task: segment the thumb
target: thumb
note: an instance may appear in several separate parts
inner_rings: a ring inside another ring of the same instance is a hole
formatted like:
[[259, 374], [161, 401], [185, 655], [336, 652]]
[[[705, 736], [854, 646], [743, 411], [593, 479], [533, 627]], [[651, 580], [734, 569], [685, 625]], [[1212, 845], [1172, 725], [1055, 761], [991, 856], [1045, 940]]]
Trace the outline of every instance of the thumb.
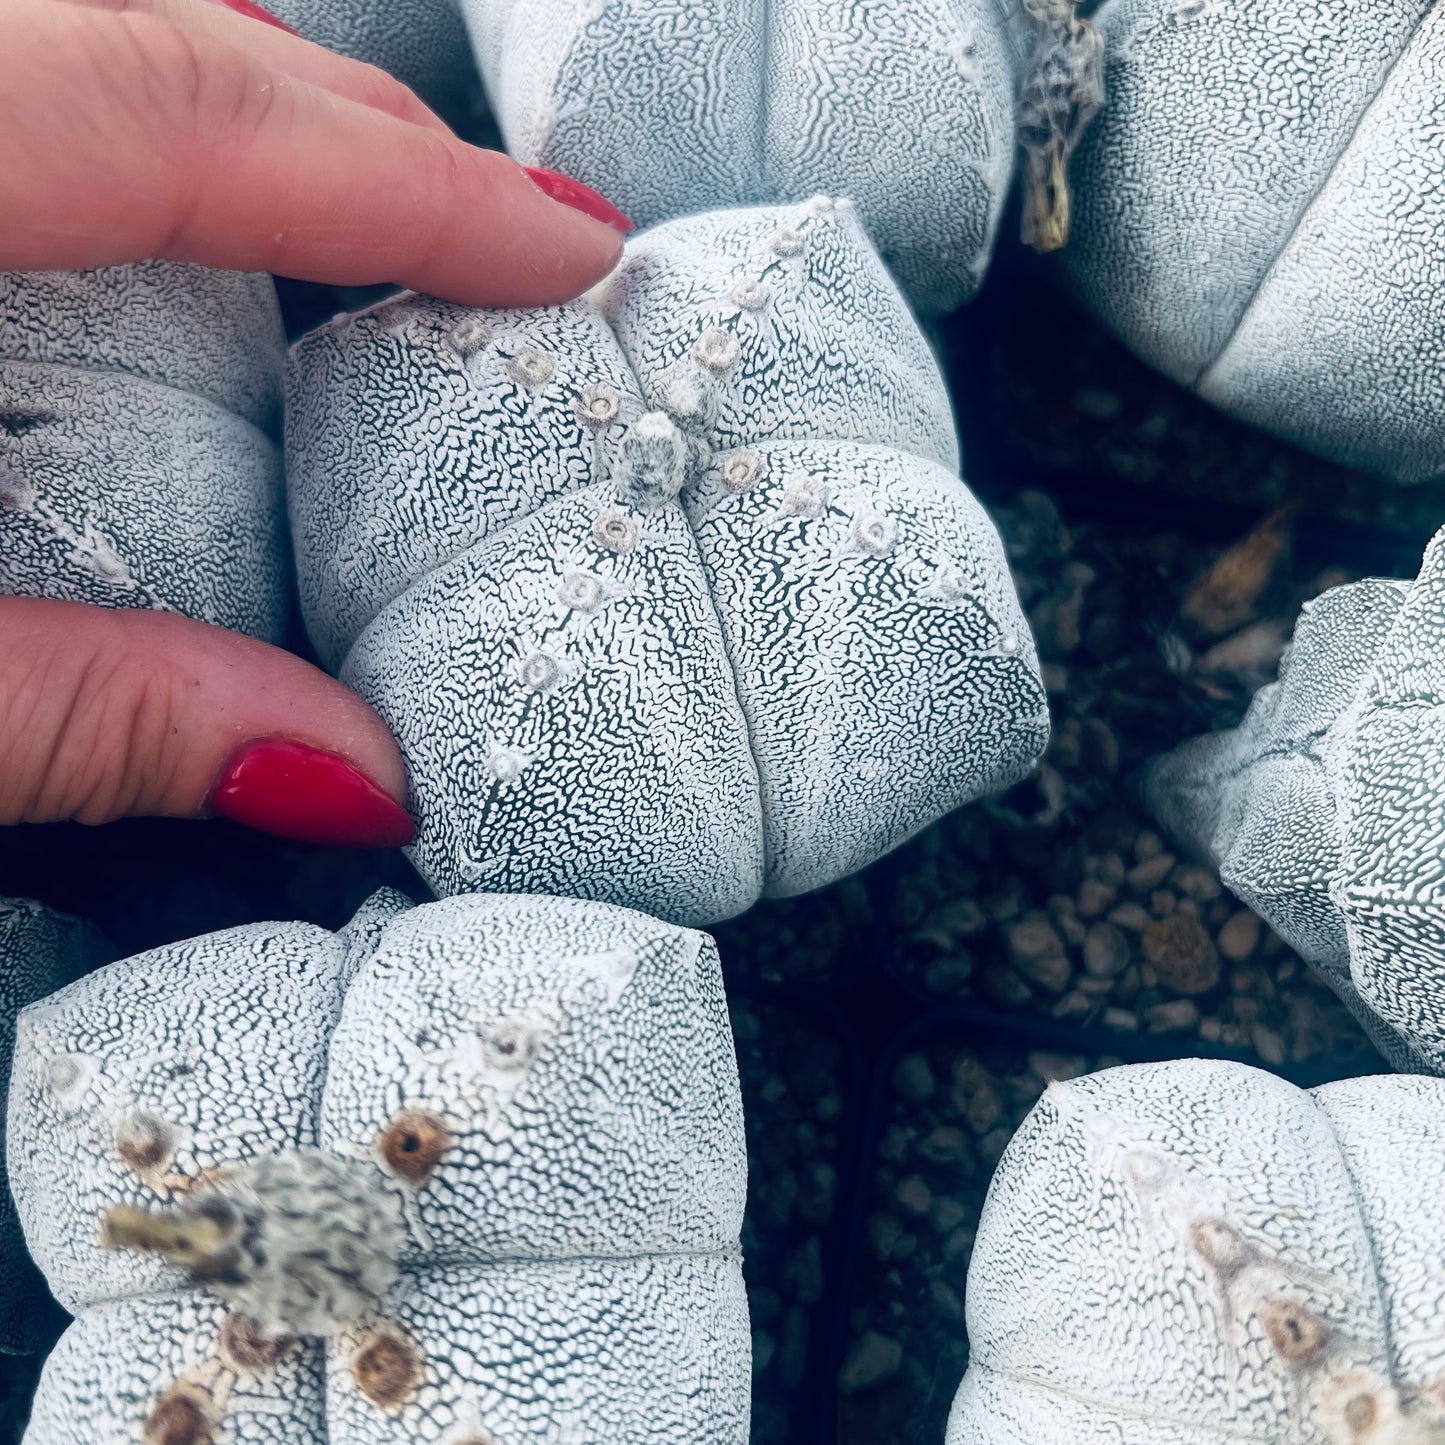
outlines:
[[4, 597], [0, 599], [0, 824], [65, 820], [99, 824], [127, 815], [194, 817], [220, 814], [279, 835], [315, 842], [391, 848], [410, 842], [415, 830], [400, 803], [406, 792], [404, 763], [383, 722], [359, 697], [297, 657], [244, 636], [179, 616], [139, 610], [108, 610], [67, 602]]

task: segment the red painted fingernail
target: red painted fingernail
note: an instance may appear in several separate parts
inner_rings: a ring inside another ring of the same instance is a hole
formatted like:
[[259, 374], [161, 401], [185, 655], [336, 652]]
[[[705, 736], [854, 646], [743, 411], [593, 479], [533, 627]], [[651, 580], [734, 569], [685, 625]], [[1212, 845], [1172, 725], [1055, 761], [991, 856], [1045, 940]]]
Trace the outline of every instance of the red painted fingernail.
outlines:
[[549, 197], [608, 225], [625, 234], [635, 229], [635, 224], [620, 210], [597, 191], [562, 173], [538, 167], [522, 167], [526, 174]]
[[299, 32], [261, 7], [252, 0], [215, 0], [238, 14], [272, 25], [292, 35], [299, 36]]
[[405, 810], [354, 766], [337, 756], [292, 740], [265, 737], [245, 743], [231, 758], [209, 800], [211, 811], [246, 826], [287, 838], [316, 843], [378, 848], [397, 848], [414, 840], [416, 829]]

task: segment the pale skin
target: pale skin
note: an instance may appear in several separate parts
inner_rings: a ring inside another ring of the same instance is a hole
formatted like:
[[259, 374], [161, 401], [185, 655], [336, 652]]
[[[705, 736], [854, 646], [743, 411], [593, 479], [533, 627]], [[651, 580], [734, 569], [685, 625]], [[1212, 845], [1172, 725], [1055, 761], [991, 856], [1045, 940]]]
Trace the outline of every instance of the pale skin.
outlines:
[[[618, 232], [546, 197], [511, 159], [463, 144], [408, 90], [381, 72], [205, 0], [4, 0], [0, 5], [0, 133], [8, 139], [0, 186], [0, 270], [84, 268], [156, 257], [342, 284], [393, 282], [473, 305], [545, 305], [576, 297], [611, 269], [622, 252]], [[406, 797], [403, 761], [383, 723], [359, 698], [299, 659], [250, 639], [174, 615], [0, 596], [0, 824], [67, 819], [96, 824], [131, 814], [200, 816], [213, 781], [240, 741], [269, 734], [289, 737], [344, 757], [399, 801]]]

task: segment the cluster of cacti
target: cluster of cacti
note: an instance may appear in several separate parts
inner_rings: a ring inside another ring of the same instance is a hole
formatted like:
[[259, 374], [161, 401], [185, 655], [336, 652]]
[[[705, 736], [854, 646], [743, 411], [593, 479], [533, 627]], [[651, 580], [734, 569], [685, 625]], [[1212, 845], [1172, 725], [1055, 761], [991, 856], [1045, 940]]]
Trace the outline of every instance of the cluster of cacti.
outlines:
[[738, 1080], [712, 940], [606, 905], [542, 898], [457, 898], [409, 911], [401, 895], [377, 895], [340, 935], [302, 924], [253, 925], [155, 950], [95, 972], [21, 1014], [12, 1095], [11, 1181], [33, 1255], [75, 1320], [47, 1362], [28, 1437], [33, 1442], [355, 1441], [382, 1442], [746, 1441], [750, 1340], [738, 1250], [745, 1172]]
[[1240, 728], [1197, 739], [1154, 765], [1149, 784], [1150, 799], [1165, 825], [1217, 862], [1223, 881], [1320, 970], [1365, 1025], [1379, 1048], [1398, 1065], [1445, 1074], [1445, 899], [1439, 861], [1445, 845], [1445, 653], [1445, 536], [1444, 532], [1433, 540], [1415, 582], [1372, 579], [1332, 589], [1304, 609], [1277, 682], [1260, 690]]
[[[414, 0], [402, 6], [279, 0], [282, 18], [456, 106], [468, 26], [505, 134], [518, 156], [592, 181], [647, 225], [612, 278], [567, 306], [482, 312], [407, 292], [304, 337], [288, 367], [285, 446], [300, 600], [316, 652], [391, 725], [409, 764], [418, 871], [448, 900], [413, 911], [380, 895], [341, 933], [277, 923], [206, 936], [109, 966], [97, 936], [34, 905], [0, 901], [0, 1075], [22, 1004], [9, 1116], [9, 1175], [31, 1255], [75, 1320], [45, 1368], [30, 1441], [220, 1442], [743, 1442], [748, 1424], [749, 1333], [737, 1248], [745, 1180], [740, 1101], [714, 946], [684, 929], [857, 871], [950, 809], [1025, 776], [1048, 738], [1044, 685], [999, 537], [962, 481], [948, 391], [890, 271], [919, 306], [953, 307], [978, 289], [1021, 147], [1025, 239], [1063, 254], [1067, 283], [1147, 359], [1227, 410], [1331, 455], [1413, 482], [1445, 473], [1445, 258], [1439, 80], [1445, 10], [1424, 0], [1106, 0], [1087, 21], [1072, 0], [749, 1]], [[1438, 1445], [1445, 1440], [1445, 1223], [1432, 1182], [1445, 1166], [1441, 1080], [1359, 1079], [1312, 1095], [1237, 1065], [1184, 1063], [1120, 1070], [1052, 1088], [1003, 1158], [979, 1236], [967, 1302], [973, 1359], [951, 1419], [950, 1444]], [[281, 490], [282, 330], [271, 280], [154, 262], [96, 272], [0, 275], [0, 592], [172, 610], [275, 640], [287, 621], [289, 546]], [[1395, 1063], [1445, 1075], [1445, 732], [1445, 533], [1414, 583], [1372, 580], [1331, 591], [1305, 611], [1279, 684], [1262, 691], [1240, 729], [1193, 743], [1155, 767], [1150, 787], [1164, 821], [1217, 859], [1225, 882], [1326, 975]], [[0, 1198], [0, 1348], [23, 1348], [39, 1285]]]
[[410, 764], [418, 869], [436, 890], [541, 890], [610, 900], [693, 925], [732, 916], [766, 894], [807, 891], [865, 865], [947, 810], [1025, 774], [1047, 740], [1046, 704], [1031, 641], [994, 527], [961, 482], [948, 393], [922, 337], [846, 204], [819, 199], [803, 206], [715, 212], [661, 226], [632, 242], [622, 267], [589, 299], [549, 310], [480, 312], [406, 295], [303, 337], [289, 369], [287, 467], [303, 609], [317, 650], [390, 724]]
[[949, 1418], [948, 1445], [1226, 1445], [1438, 1445], [1445, 1440], [1445, 1233], [1436, 1181], [1445, 1169], [1445, 1080], [1420, 1077], [1353, 1078], [1306, 1093], [1267, 1073], [1240, 1065], [1195, 1060], [1117, 1068], [1050, 1088], [1003, 1154], [985, 1206], [968, 1278], [970, 1365]]

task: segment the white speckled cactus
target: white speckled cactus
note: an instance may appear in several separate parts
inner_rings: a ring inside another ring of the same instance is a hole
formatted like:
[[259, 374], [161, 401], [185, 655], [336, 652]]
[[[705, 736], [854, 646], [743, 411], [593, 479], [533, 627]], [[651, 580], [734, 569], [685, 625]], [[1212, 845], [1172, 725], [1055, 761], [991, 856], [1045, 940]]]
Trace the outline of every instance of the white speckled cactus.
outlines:
[[[17, 1015], [22, 1007], [58, 989], [114, 956], [105, 941], [87, 924], [27, 900], [0, 898], [0, 1081], [9, 1081]], [[44, 1297], [43, 1284], [27, 1254], [6, 1179], [6, 1130], [0, 1117], [0, 1352], [19, 1352], [34, 1348], [36, 1317]]]
[[451, 114], [463, 97], [472, 67], [462, 20], [455, 0], [268, 0], [266, 9], [311, 40], [345, 56], [376, 65], [396, 77], [445, 114]]
[[862, 867], [949, 809], [1025, 774], [1047, 739], [1046, 707], [1036, 660], [995, 529], [959, 480], [950, 405], [932, 356], [845, 202], [715, 213], [664, 225], [632, 242], [622, 269], [589, 300], [543, 311], [475, 312], [410, 295], [332, 324], [298, 343], [290, 373], [287, 454], [302, 603], [317, 650], [390, 724], [410, 764], [417, 865], [436, 890], [542, 891], [601, 898], [691, 924], [738, 914], [760, 895], [803, 892]]
[[159, 262], [79, 272], [0, 273], [0, 592], [177, 611], [273, 641], [281, 636], [287, 614], [288, 566], [279, 449], [284, 337], [271, 278]]
[[720, 205], [788, 202], [818, 190], [852, 196], [881, 252], [915, 302], [945, 309], [969, 298], [981, 282], [1015, 164], [1015, 59], [1025, 31], [1016, 0], [717, 0], [679, 5], [673, 0], [461, 0], [491, 97], [510, 151], [524, 162], [556, 168], [596, 186], [643, 225]]
[[1445, 9], [1428, 0], [1107, 0], [1093, 16], [1106, 44], [1108, 104], [1074, 159], [1074, 236], [1060, 261], [1073, 289], [1145, 359], [1226, 410], [1317, 452], [1409, 482], [1445, 474], [1445, 115], [1439, 102], [1445, 56]]
[[1149, 779], [1150, 802], [1168, 829], [1216, 859], [1223, 881], [1326, 977], [1395, 1064], [1445, 1074], [1445, 894], [1440, 865], [1445, 835], [1445, 532], [1433, 539], [1415, 583], [1373, 579], [1332, 589], [1304, 609], [1278, 682], [1259, 691], [1240, 729], [1194, 740], [1156, 764]]
[[[22, 1014], [10, 1106], [17, 1200], [33, 1255], [76, 1320], [46, 1364], [26, 1445], [235, 1441], [237, 1445], [556, 1445], [584, 1441], [744, 1445], [748, 1423], [749, 1336], [738, 1244], [746, 1177], [740, 1101], [715, 949], [709, 939], [609, 906], [533, 897], [456, 898], [407, 912], [401, 896], [381, 894], [339, 936], [302, 924], [252, 925], [156, 950], [95, 973]], [[157, 1254], [101, 1248], [101, 1221], [111, 1245], [142, 1242], [161, 1205], [177, 1227], [161, 1244], [173, 1254], [225, 1237], [238, 1205], [253, 1224], [229, 1272], [212, 1269], [209, 1289]], [[311, 1229], [311, 1256], [282, 1266], [280, 1250]], [[309, 1297], [297, 1282], [325, 1275], [337, 1292]], [[289, 1339], [299, 1301], [306, 1338]]]
[[971, 1361], [951, 1414], [947, 1445], [1439, 1445], [1445, 1441], [1445, 1156], [1445, 1079], [1390, 1076], [1346, 1080], [1306, 1093], [1267, 1073], [1235, 1064], [1196, 1060], [1118, 1068], [1050, 1088], [1007, 1148], [989, 1191], [970, 1268], [967, 1315]]

